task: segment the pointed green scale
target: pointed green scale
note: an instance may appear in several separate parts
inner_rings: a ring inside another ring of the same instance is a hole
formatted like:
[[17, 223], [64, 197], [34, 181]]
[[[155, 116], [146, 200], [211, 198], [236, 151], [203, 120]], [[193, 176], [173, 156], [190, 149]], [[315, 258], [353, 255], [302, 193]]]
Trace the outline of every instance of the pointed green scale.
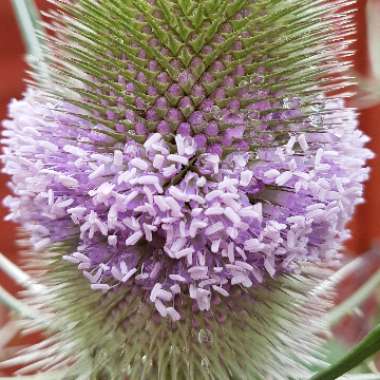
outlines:
[[175, 5], [171, 2], [164, 0], [158, 0], [157, 2], [160, 7], [161, 12], [162, 11], [168, 26], [173, 28], [180, 40], [185, 43], [188, 39], [188, 38], [192, 31], [192, 28], [187, 25], [185, 20], [184, 20], [182, 15], [175, 13], [171, 11]]
[[[178, 57], [184, 66], [187, 67], [189, 66], [193, 58], [193, 55], [190, 48], [188, 46], [184, 46], [179, 52]], [[195, 77], [198, 78], [199, 78], [200, 74]]]
[[[63, 360], [71, 358], [65, 370], [68, 378], [74, 378], [88, 371], [95, 380], [131, 379], [198, 380], [244, 379], [259, 380], [270, 378], [281, 380], [284, 372], [292, 378], [308, 378], [309, 371], [301, 366], [299, 359], [312, 354], [318, 361], [320, 356], [316, 351], [321, 340], [314, 335], [314, 329], [321, 328], [317, 321], [322, 315], [326, 300], [322, 300], [314, 291], [325, 273], [323, 269], [317, 277], [314, 269], [305, 266], [303, 275], [290, 275], [269, 281], [264, 289], [249, 291], [254, 300], [250, 305], [238, 297], [234, 309], [222, 303], [215, 307], [211, 318], [206, 322], [199, 313], [193, 314], [190, 306], [186, 311], [186, 317], [176, 326], [166, 320], [154, 320], [152, 307], [141, 301], [138, 294], [133, 295], [129, 289], [119, 288], [104, 298], [101, 293], [91, 291], [85, 280], [75, 268], [60, 260], [60, 254], [70, 248], [62, 246], [54, 249], [50, 259], [40, 259], [29, 266], [47, 266], [55, 269], [40, 275], [45, 286], [52, 287], [59, 285], [58, 289], [48, 292], [42, 305], [34, 300], [33, 306], [46, 310], [50, 304], [55, 310], [54, 318], [49, 320], [50, 331], [56, 331], [54, 343], [49, 349], [37, 345], [33, 350], [44, 358], [48, 354], [52, 359]], [[290, 327], [291, 323], [292, 335], [285, 338], [284, 334]], [[284, 345], [288, 347], [285, 357], [279, 348]], [[128, 308], [121, 307], [128, 297]], [[39, 321], [28, 321], [31, 328]], [[222, 322], [218, 319], [226, 315], [230, 316]], [[304, 330], [305, 322], [311, 329]], [[70, 328], [60, 328], [70, 324]], [[289, 351], [295, 356], [288, 356]]]
[[[159, 120], [164, 120], [166, 113], [154, 107], [159, 95], [166, 97], [170, 107], [179, 107], [181, 95], [172, 96], [166, 92], [174, 84], [179, 84], [183, 91], [183, 96], [190, 96], [194, 105], [193, 112], [197, 112], [206, 99], [194, 88], [201, 86], [206, 96], [211, 99], [220, 92], [225, 78], [244, 68], [246, 78], [254, 77], [257, 70], [263, 68], [267, 71], [259, 88], [269, 91], [291, 91], [292, 96], [303, 96], [313, 88], [316, 94], [323, 90], [318, 85], [320, 76], [333, 74], [334, 68], [326, 66], [334, 53], [321, 47], [337, 40], [336, 34], [328, 33], [334, 22], [330, 12], [344, 4], [338, 1], [329, 4], [325, 1], [297, 0], [290, 1], [268, 0], [249, 1], [245, 0], [219, 1], [213, 0], [203, 1], [159, 0], [153, 1], [100, 1], [95, 4], [89, 0], [80, 0], [73, 6], [58, 2], [68, 17], [62, 18], [55, 14], [58, 23], [64, 26], [60, 44], [63, 55], [52, 59], [52, 67], [63, 75], [57, 83], [56, 94], [61, 97], [71, 88], [61, 90], [70, 67], [76, 66], [78, 72], [83, 72], [83, 86], [89, 86], [86, 76], [93, 78], [92, 93], [99, 93], [99, 98], [110, 95], [111, 88], [115, 96], [123, 98], [132, 111], [139, 109], [139, 115], [144, 121], [144, 112], [155, 112]], [[235, 77], [235, 89], [226, 89], [226, 98], [213, 100], [218, 106], [225, 107], [245, 89], [238, 85], [239, 79]], [[121, 76], [133, 87], [134, 96], [126, 96], [123, 86], [116, 83]], [[342, 35], [350, 30], [349, 13], [341, 12]], [[232, 57], [221, 71], [213, 71], [214, 65], [225, 61], [226, 56]], [[191, 117], [190, 107], [181, 111], [185, 122]], [[186, 72], [191, 73], [192, 79], [181, 83], [181, 75]], [[345, 79], [331, 83], [331, 87], [343, 87]], [[241, 100], [241, 107], [247, 107], [252, 96]], [[88, 103], [96, 102], [95, 97], [88, 94]], [[147, 121], [148, 129], [153, 132], [153, 121]], [[106, 78], [109, 84], [109, 90], [101, 84]], [[201, 60], [202, 64], [194, 65], [195, 59]], [[138, 106], [138, 98], [144, 102]], [[237, 43], [241, 43], [241, 48], [237, 48]], [[205, 76], [211, 76], [209, 80], [205, 80]], [[74, 75], [80, 81], [80, 75]]]

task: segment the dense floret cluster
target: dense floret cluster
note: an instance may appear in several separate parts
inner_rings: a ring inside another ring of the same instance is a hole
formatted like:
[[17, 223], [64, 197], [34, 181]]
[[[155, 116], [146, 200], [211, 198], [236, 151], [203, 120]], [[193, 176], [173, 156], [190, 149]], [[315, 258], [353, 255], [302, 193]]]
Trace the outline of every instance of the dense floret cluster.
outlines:
[[[91, 123], [75, 116], [74, 107], [46, 102], [43, 95], [29, 90], [24, 100], [11, 104], [11, 120], [5, 123], [5, 172], [12, 176], [12, 189], [15, 195], [7, 198], [6, 203], [11, 210], [10, 219], [20, 223], [30, 232], [34, 249], [43, 250], [56, 243], [72, 240], [72, 250], [63, 257], [77, 266], [95, 290], [107, 291], [114, 287], [135, 286], [145, 290], [147, 302], [153, 302], [160, 315], [179, 320], [183, 298], [190, 297], [200, 311], [209, 310], [216, 295], [228, 297], [233, 286], [254, 287], [264, 283], [266, 277], [294, 271], [301, 262], [333, 261], [340, 244], [348, 235], [345, 225], [352, 214], [354, 206], [362, 200], [362, 184], [369, 171], [362, 166], [371, 153], [363, 147], [367, 139], [356, 127], [356, 113], [345, 108], [342, 101], [334, 99], [320, 99], [321, 115], [319, 133], [310, 132], [316, 119], [311, 116], [294, 125], [292, 131], [282, 144], [259, 147], [254, 150], [241, 149], [224, 155], [209, 149], [188, 133], [179, 133], [169, 140], [159, 132], [149, 134], [144, 142], [116, 142], [95, 129]], [[237, 111], [227, 117], [236, 119], [246, 117]], [[238, 123], [241, 130], [250, 124]], [[67, 113], [62, 113], [62, 107], [67, 107]]]

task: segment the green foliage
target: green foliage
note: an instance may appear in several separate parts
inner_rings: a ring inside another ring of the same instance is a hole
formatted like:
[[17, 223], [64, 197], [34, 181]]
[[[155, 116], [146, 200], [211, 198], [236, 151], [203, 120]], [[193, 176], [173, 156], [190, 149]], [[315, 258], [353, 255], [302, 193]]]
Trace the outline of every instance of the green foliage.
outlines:
[[380, 326], [376, 326], [359, 344], [335, 363], [329, 367], [319, 372], [309, 380], [334, 380], [338, 378], [348, 372], [362, 363], [367, 359], [376, 353], [380, 350]]

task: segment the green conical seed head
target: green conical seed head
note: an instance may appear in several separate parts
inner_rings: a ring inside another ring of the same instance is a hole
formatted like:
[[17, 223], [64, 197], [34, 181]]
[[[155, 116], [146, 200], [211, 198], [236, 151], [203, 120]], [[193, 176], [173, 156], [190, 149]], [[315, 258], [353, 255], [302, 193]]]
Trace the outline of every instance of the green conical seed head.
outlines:
[[[166, 136], [168, 142], [173, 144], [173, 135], [180, 133], [195, 137], [201, 149], [219, 154], [239, 150], [250, 151], [266, 145], [259, 128], [263, 121], [269, 124], [277, 138], [266, 144], [274, 146], [288, 137], [293, 123], [315, 112], [314, 104], [319, 102], [317, 95], [343, 87], [346, 79], [336, 75], [344, 70], [345, 65], [337, 62], [338, 57], [348, 55], [342, 37], [351, 32], [350, 13], [343, 8], [351, 2], [298, 0], [290, 1], [248, 0], [172, 1], [167, 0], [147, 1], [100, 1], [95, 4], [91, 1], [83, 0], [67, 4], [57, 2], [65, 15], [56, 15], [54, 28], [59, 41], [51, 41], [52, 49], [47, 55], [54, 87], [48, 82], [45, 89], [81, 107], [86, 114], [81, 116], [100, 128], [103, 133], [118, 141], [144, 141], [149, 133], [159, 132]], [[234, 133], [230, 132], [232, 121], [225, 116], [230, 110], [244, 116], [249, 125], [245, 130]], [[298, 99], [298, 113], [279, 112], [283, 108], [293, 108], [290, 99]]]

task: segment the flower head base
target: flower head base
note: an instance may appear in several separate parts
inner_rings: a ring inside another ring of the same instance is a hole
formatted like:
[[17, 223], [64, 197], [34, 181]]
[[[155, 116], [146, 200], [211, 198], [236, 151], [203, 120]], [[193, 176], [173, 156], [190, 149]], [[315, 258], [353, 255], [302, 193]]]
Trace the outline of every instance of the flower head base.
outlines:
[[[46, 371], [60, 369], [51, 376], [58, 380], [69, 378], [79, 379], [90, 375], [102, 379], [151, 379], [228, 380], [232, 378], [255, 380], [269, 379], [284, 380], [289, 378], [306, 379], [310, 377], [309, 366], [319, 366], [324, 361], [320, 349], [324, 340], [315, 334], [326, 329], [323, 319], [328, 304], [326, 290], [330, 290], [330, 283], [324, 279], [332, 272], [314, 265], [304, 265], [302, 274], [285, 275], [266, 281], [266, 287], [244, 289], [234, 286], [228, 299], [218, 295], [213, 297], [214, 302], [211, 311], [201, 312], [194, 309], [191, 300], [181, 303], [182, 320], [174, 323], [171, 319], [158, 316], [154, 305], [144, 301], [144, 292], [139, 288], [117, 287], [104, 294], [92, 291], [84, 277], [69, 263], [62, 263], [61, 255], [50, 255], [49, 273], [43, 275], [40, 279], [46, 287], [46, 292], [31, 296], [30, 305], [38, 311], [39, 319], [25, 323], [30, 330], [42, 329], [56, 332], [44, 342], [24, 351], [20, 357], [10, 361], [12, 365], [22, 363], [24, 367], [19, 374], [40, 370]], [[324, 290], [322, 295], [320, 289], [322, 280]]]
[[[167, 350], [182, 350], [186, 328], [199, 333], [211, 326], [218, 338], [218, 323], [230, 327], [229, 340], [251, 328], [251, 339], [260, 340], [258, 321], [269, 310], [259, 304], [272, 285], [276, 290], [270, 299], [280, 316], [265, 336], [278, 340], [288, 315], [284, 310], [294, 301], [288, 297], [278, 300], [280, 289], [292, 288], [290, 275], [303, 270], [303, 264], [328, 264], [335, 260], [342, 241], [349, 235], [345, 227], [356, 205], [362, 201], [362, 184], [369, 172], [364, 166], [371, 153], [363, 147], [368, 138], [356, 129], [356, 112], [345, 107], [342, 99], [326, 97], [326, 92], [345, 85], [332, 77], [342, 70], [341, 65], [333, 65], [341, 49], [340, 34], [331, 30], [340, 1], [330, 5], [308, 1], [236, 1], [99, 1], [94, 4], [84, 0], [69, 5], [59, 4], [65, 15], [55, 17], [62, 27], [49, 59], [53, 83], [43, 83], [27, 92], [23, 101], [11, 103], [11, 119], [5, 122], [5, 172], [11, 175], [13, 195], [5, 200], [11, 211], [9, 218], [21, 224], [29, 232], [34, 250], [43, 258], [46, 251], [59, 251], [61, 260], [53, 262], [69, 277], [50, 275], [43, 279], [53, 287], [57, 282], [71, 291], [47, 296], [63, 316], [59, 321], [72, 320], [88, 331], [105, 323], [100, 344], [91, 343], [94, 352], [107, 340], [106, 333], [123, 325], [119, 344], [109, 343], [102, 353], [107, 359], [97, 371], [101, 374], [123, 344], [132, 345], [132, 332], [154, 316], [148, 332], [163, 336]], [[128, 373], [133, 380], [143, 365], [164, 374], [174, 370], [175, 364], [161, 364], [165, 354], [152, 351], [127, 353], [123, 361], [133, 369], [119, 367], [112, 379]], [[80, 321], [69, 305], [76, 293], [68, 278], [82, 290], [79, 309], [105, 302], [94, 321]], [[248, 378], [282, 378], [270, 369], [265, 356], [276, 357], [266, 344], [260, 363], [247, 363]], [[223, 369], [215, 359], [210, 378], [244, 377], [241, 363], [236, 367], [230, 362]], [[321, 18], [331, 34], [322, 32], [314, 14]], [[342, 11], [341, 31], [346, 32], [348, 15]], [[239, 352], [238, 343], [230, 341], [232, 357]], [[72, 337], [79, 346], [92, 339]], [[140, 351], [150, 342], [141, 335]], [[315, 283], [296, 293], [307, 294]], [[218, 339], [216, 350], [227, 350]], [[81, 274], [77, 277], [70, 271], [76, 266]], [[321, 75], [325, 75], [327, 86], [322, 86]], [[296, 338], [285, 345], [295, 347]], [[327, 42], [337, 49], [324, 49]], [[81, 328], [73, 328], [73, 332], [81, 335]], [[71, 339], [62, 331], [63, 341]]]

